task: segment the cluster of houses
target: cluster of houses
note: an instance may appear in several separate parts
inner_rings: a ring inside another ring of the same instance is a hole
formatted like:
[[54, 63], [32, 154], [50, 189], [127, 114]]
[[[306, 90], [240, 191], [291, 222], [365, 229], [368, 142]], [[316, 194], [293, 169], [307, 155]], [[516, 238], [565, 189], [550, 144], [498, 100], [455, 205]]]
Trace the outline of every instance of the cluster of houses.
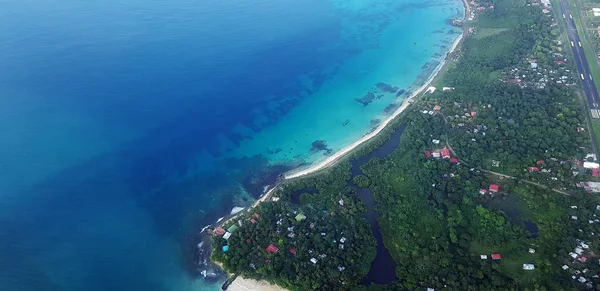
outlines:
[[[226, 229], [220, 226], [213, 230], [213, 235], [222, 237], [224, 240], [228, 241], [231, 237], [239, 228], [244, 226], [244, 223], [254, 225], [259, 222], [260, 216], [258, 213], [254, 213], [247, 219], [240, 219], [227, 228]], [[294, 239], [297, 235], [294, 230], [295, 226], [288, 223], [283, 214], [278, 214], [275, 216], [279, 219], [275, 222], [274, 231], [279, 234], [284, 232], [287, 237]], [[327, 258], [327, 254], [321, 253], [313, 249], [307, 251], [311, 258], [309, 260], [311, 263], [316, 264], [321, 260]], [[332, 239], [332, 243], [337, 244], [338, 250], [344, 250], [349, 240], [342, 233], [341, 231], [339, 239]], [[297, 211], [284, 214], [299, 223], [307, 219], [306, 215]], [[280, 250], [278, 245], [274, 243], [269, 243], [264, 249], [267, 254], [277, 254]], [[288, 250], [290, 254], [295, 256], [298, 252], [297, 248], [292, 247]], [[227, 253], [231, 247], [227, 244], [221, 247], [223, 252]], [[310, 229], [316, 229], [316, 223], [312, 222], [308, 225]], [[341, 265], [337, 266], [338, 271], [342, 272], [345, 270], [345, 266]], [[328, 233], [322, 232], [320, 234], [323, 239], [328, 239], [327, 234]], [[344, 207], [344, 200], [340, 199], [338, 202], [340, 207]], [[248, 244], [253, 242], [253, 238], [248, 238], [244, 241]], [[256, 270], [256, 265], [251, 262], [250, 267]], [[264, 261], [268, 264], [272, 261], [267, 257]], [[279, 197], [272, 197], [272, 201], [278, 201]], [[308, 232], [303, 235], [310, 236]]]
[[468, 21], [472, 21], [476, 19], [478, 13], [489, 10], [493, 10], [496, 8], [495, 7], [491, 1], [479, 0], [480, 1], [472, 0], [468, 2], [469, 8], [469, 15], [467, 15], [467, 19]]
[[[498, 262], [502, 260], [501, 254], [495, 253], [497, 254], [491, 254], [490, 258], [491, 256], [492, 261]], [[526, 270], [535, 270], [535, 265], [531, 263], [526, 263], [524, 264], [523, 265], [523, 269]], [[488, 260], [488, 255], [480, 255], [481, 260]], [[532, 254], [535, 253], [535, 250], [531, 248], [528, 250], [530, 251], [528, 252]]]
[[[589, 269], [584, 267], [583, 263], [585, 263], [590, 259], [589, 255], [591, 254], [590, 247], [586, 242], [577, 238], [577, 245], [573, 251], [568, 254], [572, 259], [570, 263], [562, 265], [562, 269], [571, 273], [572, 274], [571, 278], [581, 283], [586, 285], [588, 288], [592, 288], [591, 278], [596, 279], [600, 278], [597, 274], [592, 275]], [[600, 259], [599, 262], [600, 265]]]
[[[563, 53], [562, 42], [559, 40], [555, 40], [549, 47], [542, 48], [551, 52], [547, 57], [551, 62], [543, 62], [535, 58], [526, 58], [522, 65], [509, 71], [505, 78], [500, 78], [501, 81], [517, 85], [521, 87], [530, 87], [543, 89], [551, 82], [568, 86], [576, 86], [576, 81], [573, 74], [566, 66], [567, 59]], [[529, 6], [539, 6], [542, 13], [547, 14], [548, 17], [552, 17], [552, 6], [549, 0], [541, 0], [526, 4]], [[551, 27], [558, 27], [556, 19], [552, 18], [552, 22]]]

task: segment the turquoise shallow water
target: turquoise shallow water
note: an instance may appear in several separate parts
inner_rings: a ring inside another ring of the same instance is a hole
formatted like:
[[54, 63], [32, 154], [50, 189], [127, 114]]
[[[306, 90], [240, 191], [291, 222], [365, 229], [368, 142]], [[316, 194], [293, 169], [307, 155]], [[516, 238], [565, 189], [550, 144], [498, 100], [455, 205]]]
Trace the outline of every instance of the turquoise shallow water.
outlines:
[[[188, 278], [194, 272], [194, 236], [199, 227], [215, 220], [234, 205], [249, 203], [279, 173], [299, 164], [324, 159], [323, 152], [310, 152], [313, 141], [324, 140], [331, 151], [338, 150], [366, 133], [386, 116], [385, 108], [405, 97], [376, 88], [381, 81], [407, 91], [431, 72], [460, 32], [449, 25], [447, 20], [463, 16], [461, 1], [387, 0], [223, 1], [74, 1], [0, 0], [0, 52], [0, 134], [0, 279], [1, 290], [215, 290], [220, 286]], [[377, 97], [367, 106], [355, 101], [371, 92]]]

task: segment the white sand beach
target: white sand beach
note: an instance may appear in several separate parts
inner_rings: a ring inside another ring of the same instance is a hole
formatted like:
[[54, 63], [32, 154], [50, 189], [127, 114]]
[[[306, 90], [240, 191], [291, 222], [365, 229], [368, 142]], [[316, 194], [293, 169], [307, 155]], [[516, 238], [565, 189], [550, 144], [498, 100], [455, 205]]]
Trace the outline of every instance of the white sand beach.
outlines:
[[251, 279], [247, 279], [240, 276], [235, 279], [227, 289], [229, 291], [281, 291], [287, 290], [276, 285], [273, 285], [263, 280], [259, 281]]

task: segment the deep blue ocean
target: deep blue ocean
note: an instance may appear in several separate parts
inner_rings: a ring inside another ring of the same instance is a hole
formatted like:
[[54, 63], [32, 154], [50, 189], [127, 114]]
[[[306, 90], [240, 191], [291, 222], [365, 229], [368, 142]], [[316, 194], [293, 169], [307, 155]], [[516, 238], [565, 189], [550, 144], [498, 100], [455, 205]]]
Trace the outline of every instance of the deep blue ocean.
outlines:
[[[462, 17], [464, 10], [459, 0], [263, 0], [245, 1], [223, 0], [104, 0], [0, 0], [0, 291], [37, 290], [137, 290], [156, 291], [218, 290], [220, 285], [189, 279], [194, 263], [195, 235], [200, 227], [216, 220], [236, 205], [247, 206], [282, 172], [324, 158], [327, 153], [311, 150], [312, 143], [322, 139], [333, 152], [368, 132], [435, 69], [461, 31], [448, 24], [448, 20]], [[404, 95], [382, 91], [375, 85], [381, 81], [407, 91]], [[372, 93], [375, 97], [368, 106], [356, 100]]]

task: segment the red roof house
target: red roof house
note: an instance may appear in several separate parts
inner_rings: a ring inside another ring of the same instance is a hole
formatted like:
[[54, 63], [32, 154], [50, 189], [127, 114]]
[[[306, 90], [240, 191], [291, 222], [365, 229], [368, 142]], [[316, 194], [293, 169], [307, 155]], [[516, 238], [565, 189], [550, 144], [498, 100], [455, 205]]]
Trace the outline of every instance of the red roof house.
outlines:
[[592, 176], [594, 177], [598, 177], [599, 175], [599, 169], [597, 168], [592, 168]]
[[473, 111], [471, 111], [471, 116], [474, 117], [476, 116], [477, 112]]
[[429, 159], [431, 156], [431, 152], [429, 151], [425, 151], [424, 153], [426, 158]]
[[542, 165], [544, 162], [544, 160], [538, 160], [537, 163], [537, 165]]
[[553, 62], [556, 63], [554, 64], [560, 65], [564, 64], [564, 61], [558, 60]]
[[441, 151], [442, 158], [450, 158], [450, 153], [448, 148], [444, 147]]
[[258, 219], [259, 217], [259, 216], [256, 212], [255, 214], [254, 212], [253, 217]]
[[579, 261], [584, 262], [588, 261], [587, 260], [587, 257], [582, 256], [582, 257], [579, 258]]
[[458, 163], [458, 159], [454, 157], [453, 156], [450, 160], [451, 163]]
[[528, 170], [530, 173], [535, 172], [539, 172], [540, 170], [540, 168], [536, 167], [528, 167]]
[[435, 105], [433, 109], [434, 110], [439, 111], [441, 108], [441, 106], [437, 105]]
[[291, 248], [290, 251], [291, 254], [296, 254], [297, 251], [295, 250], [297, 249]]
[[215, 229], [215, 234], [219, 236], [223, 235], [225, 232], [225, 230], [221, 227], [219, 227]]
[[501, 260], [501, 255], [499, 254], [492, 254], [491, 256], [493, 260]]
[[479, 192], [482, 196], [483, 195], [487, 193], [487, 190], [483, 188], [481, 188]]
[[499, 190], [499, 186], [496, 184], [491, 184], [489, 187], [489, 191], [494, 192], [498, 192]]
[[279, 249], [275, 246], [272, 244], [270, 244], [266, 249], [267, 252], [275, 253], [278, 252]]
[[252, 224], [256, 224], [258, 222], [253, 218], [251, 219], [250, 220]]

